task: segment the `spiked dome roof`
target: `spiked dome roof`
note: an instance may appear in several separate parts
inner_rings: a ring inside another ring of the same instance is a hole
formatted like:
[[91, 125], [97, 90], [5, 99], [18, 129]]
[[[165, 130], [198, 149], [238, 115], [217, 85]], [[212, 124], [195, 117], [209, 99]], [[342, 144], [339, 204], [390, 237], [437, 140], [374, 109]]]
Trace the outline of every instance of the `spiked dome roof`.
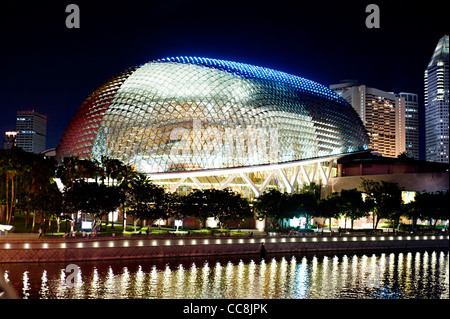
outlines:
[[57, 148], [57, 159], [72, 155], [99, 159], [103, 156], [119, 159], [145, 173], [197, 170], [270, 164], [347, 153], [367, 148], [368, 138], [359, 116], [347, 102], [326, 87], [313, 81], [271, 69], [235, 62], [195, 57], [171, 57], [153, 61], [136, 68], [131, 68], [110, 79], [87, 98], [71, 120]]

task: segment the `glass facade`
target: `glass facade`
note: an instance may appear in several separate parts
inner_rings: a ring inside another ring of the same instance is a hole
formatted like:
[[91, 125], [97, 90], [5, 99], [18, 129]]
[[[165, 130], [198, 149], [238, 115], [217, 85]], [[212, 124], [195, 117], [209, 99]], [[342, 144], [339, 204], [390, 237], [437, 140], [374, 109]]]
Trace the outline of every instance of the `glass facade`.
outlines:
[[444, 36], [439, 40], [431, 59], [424, 73], [424, 89], [425, 117], [425, 132], [426, 160], [436, 162], [449, 163], [450, 150], [449, 139], [449, 42], [449, 36]]
[[266, 68], [228, 61], [194, 57], [177, 57], [156, 60], [124, 72], [108, 81], [91, 95], [82, 105], [69, 124], [57, 149], [57, 156], [59, 160], [66, 156], [73, 155], [85, 158], [99, 159], [103, 156], [118, 159], [147, 174], [252, 166], [287, 162], [349, 153], [367, 148], [368, 138], [361, 120], [350, 104], [326, 87], [310, 80]]

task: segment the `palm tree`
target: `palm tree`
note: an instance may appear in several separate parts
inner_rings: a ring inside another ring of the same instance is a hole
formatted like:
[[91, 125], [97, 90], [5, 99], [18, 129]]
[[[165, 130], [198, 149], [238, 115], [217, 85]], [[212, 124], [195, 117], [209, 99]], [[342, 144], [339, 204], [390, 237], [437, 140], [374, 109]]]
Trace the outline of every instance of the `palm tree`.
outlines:
[[0, 158], [0, 166], [5, 179], [6, 190], [5, 194], [6, 210], [5, 223], [9, 225], [12, 221], [14, 216], [14, 211], [17, 204], [17, 180], [24, 172], [29, 170], [29, 166], [26, 165], [26, 152], [21, 149], [17, 147], [12, 148], [7, 150], [2, 151], [2, 155]]

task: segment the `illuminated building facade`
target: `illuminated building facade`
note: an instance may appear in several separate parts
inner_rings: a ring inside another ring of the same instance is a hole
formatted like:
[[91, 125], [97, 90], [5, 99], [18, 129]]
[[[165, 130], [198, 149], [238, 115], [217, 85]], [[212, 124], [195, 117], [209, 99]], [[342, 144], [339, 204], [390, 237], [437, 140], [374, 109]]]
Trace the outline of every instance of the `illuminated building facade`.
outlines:
[[16, 138], [16, 142], [17, 146], [21, 148], [25, 151], [35, 153], [40, 153], [46, 149], [46, 139], [47, 117], [32, 110], [30, 111], [18, 111], [16, 121], [16, 129], [17, 133]]
[[343, 81], [338, 84], [331, 85], [330, 89], [334, 91], [351, 104], [360, 117], [364, 124], [370, 139], [369, 148], [373, 150], [377, 154], [388, 157], [396, 157], [401, 153], [406, 152], [405, 103], [405, 98], [402, 96], [397, 96], [391, 92], [386, 92], [375, 88], [371, 88], [360, 84], [356, 81]]
[[424, 76], [424, 84], [425, 90], [424, 94], [425, 110], [425, 128], [426, 160], [429, 161], [449, 163], [449, 36], [445, 36], [440, 39], [425, 71]]
[[419, 109], [418, 94], [402, 92], [396, 96], [401, 98], [403, 97], [405, 101], [404, 107], [404, 111], [400, 110], [401, 114], [405, 113], [404, 114], [404, 129], [405, 149], [407, 156], [414, 159], [419, 160]]
[[11, 149], [12, 147], [17, 145], [16, 140], [17, 132], [15, 131], [6, 131], [4, 135], [4, 141], [3, 148], [6, 149]]
[[266, 189], [272, 187], [291, 192], [306, 182], [318, 181], [325, 185], [336, 170], [336, 159], [343, 155], [365, 150], [369, 141], [362, 122], [352, 107], [343, 99], [326, 87], [310, 80], [266, 68], [240, 63], [213, 59], [192, 57], [176, 57], [157, 60], [125, 71], [109, 80], [88, 97], [71, 120], [57, 148], [57, 159], [61, 160], [68, 155], [100, 160], [102, 156], [118, 159], [149, 175], [155, 183], [162, 185], [169, 191], [188, 192], [194, 188], [230, 188], [248, 197], [258, 196]]

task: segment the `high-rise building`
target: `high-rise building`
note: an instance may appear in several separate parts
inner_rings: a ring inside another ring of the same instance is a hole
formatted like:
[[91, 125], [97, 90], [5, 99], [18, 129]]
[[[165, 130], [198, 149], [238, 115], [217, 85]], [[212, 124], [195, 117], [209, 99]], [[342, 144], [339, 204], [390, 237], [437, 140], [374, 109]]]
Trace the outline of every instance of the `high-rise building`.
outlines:
[[405, 127], [405, 97], [397, 96], [391, 92], [387, 92], [374, 88], [367, 87], [354, 80], [346, 80], [338, 84], [330, 85], [330, 88], [351, 104], [360, 117], [364, 124], [370, 139], [369, 148], [373, 149], [376, 154], [388, 157], [396, 157], [401, 153], [406, 152]]
[[7, 131], [6, 133], [5, 131], [3, 147], [5, 149], [10, 149], [14, 146], [16, 146], [16, 140], [17, 132], [15, 131]]
[[16, 128], [17, 133], [16, 140], [17, 146], [22, 148], [25, 152], [40, 153], [46, 149], [46, 135], [47, 117], [32, 110], [32, 111], [17, 111]]
[[402, 92], [396, 95], [399, 97], [403, 97], [405, 101], [404, 116], [404, 124], [405, 146], [406, 155], [419, 161], [419, 110], [418, 95], [413, 93], [408, 93]]
[[449, 36], [444, 36], [439, 41], [424, 73], [424, 92], [425, 114], [425, 132], [426, 154], [426, 160], [428, 161], [449, 163]]

